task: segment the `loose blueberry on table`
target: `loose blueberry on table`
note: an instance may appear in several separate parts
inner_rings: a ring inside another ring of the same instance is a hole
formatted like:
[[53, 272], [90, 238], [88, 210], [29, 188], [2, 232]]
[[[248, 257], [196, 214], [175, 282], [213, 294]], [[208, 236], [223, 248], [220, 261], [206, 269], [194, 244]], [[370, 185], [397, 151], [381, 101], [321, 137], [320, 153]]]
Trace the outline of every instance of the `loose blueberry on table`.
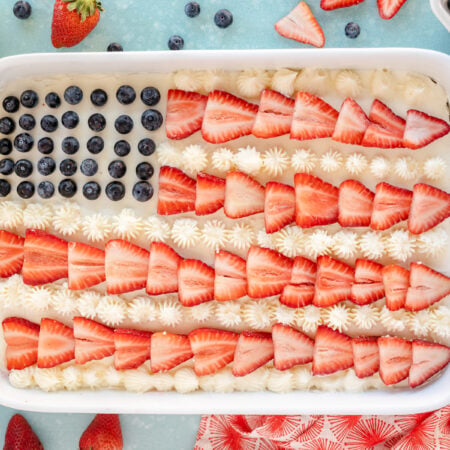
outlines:
[[184, 42], [183, 38], [177, 35], [174, 35], [170, 37], [168, 41], [168, 46], [170, 50], [181, 50], [184, 46]]
[[109, 52], [118, 52], [123, 51], [123, 48], [121, 44], [115, 42], [108, 45], [107, 50]]
[[101, 137], [97, 136], [92, 136], [87, 142], [87, 150], [92, 154], [99, 154], [104, 148], [104, 141]]
[[26, 1], [18, 1], [14, 4], [13, 8], [13, 12], [16, 17], [22, 20], [27, 19], [31, 16], [32, 9], [31, 5]]
[[199, 15], [201, 10], [200, 7], [200, 5], [196, 2], [190, 2], [186, 4], [184, 9], [185, 13], [188, 17], [193, 18]]
[[229, 10], [225, 9], [220, 9], [222, 10], [217, 11], [214, 17], [214, 21], [217, 26], [221, 28], [226, 28], [232, 24], [233, 22], [233, 16], [231, 12]]
[[64, 94], [64, 98], [66, 102], [72, 105], [76, 105], [80, 103], [82, 101], [83, 97], [83, 93], [81, 89], [77, 86], [70, 86], [65, 90]]
[[55, 189], [53, 183], [52, 183], [48, 181], [44, 181], [38, 184], [38, 194], [41, 198], [45, 199], [49, 199], [50, 198], [54, 195]]
[[345, 28], [345, 32], [346, 36], [350, 38], [350, 39], [354, 39], [358, 37], [360, 33], [360, 27], [357, 23], [353, 22], [349, 22], [346, 26]]

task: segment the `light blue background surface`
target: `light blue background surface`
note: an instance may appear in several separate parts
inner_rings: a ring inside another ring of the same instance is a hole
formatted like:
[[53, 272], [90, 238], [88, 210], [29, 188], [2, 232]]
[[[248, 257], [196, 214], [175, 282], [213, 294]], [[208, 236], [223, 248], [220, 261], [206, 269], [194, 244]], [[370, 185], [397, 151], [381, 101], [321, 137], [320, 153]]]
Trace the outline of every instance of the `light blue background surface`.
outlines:
[[[201, 14], [193, 19], [188, 18], [183, 11], [186, 0], [102, 0], [106, 10], [95, 30], [79, 45], [72, 49], [55, 50], [51, 45], [50, 32], [53, 0], [29, 0], [33, 8], [32, 18], [24, 21], [17, 20], [12, 13], [13, 0], [0, 0], [0, 56], [32, 52], [63, 51], [104, 51], [110, 42], [120, 42], [126, 50], [166, 50], [168, 37], [177, 33], [185, 39], [185, 49], [284, 48], [297, 48], [306, 46], [283, 38], [274, 31], [273, 24], [297, 4], [299, 0], [197, 0], [201, 6]], [[326, 47], [392, 47], [396, 46], [426, 48], [450, 53], [450, 35], [432, 14], [428, 0], [409, 0], [392, 20], [386, 21], [379, 18], [375, 0], [367, 0], [359, 5], [330, 12], [322, 11], [319, 6], [320, 0], [309, 0], [309, 4], [322, 27], [326, 37]], [[180, 450], [193, 448], [200, 416], [139, 416], [127, 415], [121, 417], [125, 449], [175, 449]], [[76, 449], [80, 435], [92, 419], [92, 415], [23, 413], [38, 434], [47, 450]], [[227, 8], [233, 13], [234, 21], [231, 27], [223, 30], [216, 27], [213, 22], [214, 13], [221, 8]], [[361, 25], [361, 34], [355, 41], [345, 37], [344, 28], [348, 21], [354, 21]], [[0, 446], [3, 440], [9, 417], [15, 412], [11, 409], [0, 407]]]

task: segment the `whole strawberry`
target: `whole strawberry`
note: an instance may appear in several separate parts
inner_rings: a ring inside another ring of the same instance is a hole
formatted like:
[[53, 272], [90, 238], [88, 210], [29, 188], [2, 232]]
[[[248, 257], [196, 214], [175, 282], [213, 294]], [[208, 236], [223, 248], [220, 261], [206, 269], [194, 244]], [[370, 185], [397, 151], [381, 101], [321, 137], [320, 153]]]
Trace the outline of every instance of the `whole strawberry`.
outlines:
[[123, 445], [122, 435], [119, 417], [117, 414], [97, 414], [80, 438], [79, 446], [80, 450], [123, 450]]
[[56, 0], [54, 6], [52, 22], [52, 31], [51, 38], [53, 46], [57, 48], [64, 47], [71, 47], [76, 45], [82, 41], [96, 26], [100, 17], [100, 13], [103, 9], [100, 1], [96, 0]]
[[10, 420], [6, 431], [5, 438], [4, 450], [43, 450], [44, 448], [36, 435], [24, 417], [19, 414], [15, 414]]

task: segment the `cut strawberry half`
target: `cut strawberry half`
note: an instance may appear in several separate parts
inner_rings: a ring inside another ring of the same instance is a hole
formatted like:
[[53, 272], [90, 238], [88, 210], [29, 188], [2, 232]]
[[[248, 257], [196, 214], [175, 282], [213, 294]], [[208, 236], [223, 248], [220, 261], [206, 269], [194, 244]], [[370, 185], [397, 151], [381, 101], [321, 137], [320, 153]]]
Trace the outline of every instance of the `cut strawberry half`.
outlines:
[[378, 342], [380, 365], [379, 370], [380, 376], [384, 384], [389, 385], [395, 384], [403, 380], [408, 377], [409, 372], [412, 362], [412, 346], [411, 342], [401, 338], [395, 337], [378, 337]]
[[342, 104], [336, 124], [332, 137], [333, 140], [344, 143], [357, 145], [361, 144], [366, 130], [370, 123], [366, 115], [360, 106], [351, 98], [347, 98]]
[[42, 318], [40, 324], [40, 329], [38, 347], [38, 357], [37, 364], [39, 368], [50, 368], [71, 360], [75, 358], [75, 342], [73, 329], [55, 320], [47, 318]]
[[108, 241], [105, 248], [105, 266], [107, 289], [108, 294], [119, 294], [141, 289], [146, 287], [149, 264], [149, 252], [127, 241], [118, 239]]
[[409, 288], [407, 290], [406, 296], [405, 309], [411, 311], [417, 311], [428, 307], [450, 294], [450, 278], [422, 264], [412, 262], [410, 266]]
[[24, 283], [28, 285], [40, 285], [53, 282], [62, 278], [67, 278], [68, 274], [68, 242], [55, 236], [40, 230], [27, 229], [24, 245], [24, 259], [22, 273]]
[[394, 311], [403, 308], [405, 304], [407, 291], [409, 284], [409, 271], [401, 266], [395, 265], [388, 265], [382, 268], [382, 276], [385, 293], [385, 298], [386, 306], [389, 310]]
[[291, 125], [294, 108], [294, 100], [281, 94], [279, 92], [267, 89], [264, 89], [261, 93], [259, 108], [253, 126], [252, 133], [255, 137], [264, 138], [269, 138], [283, 135], [290, 132]]
[[218, 371], [233, 361], [236, 347], [239, 338], [238, 334], [232, 332], [214, 329], [203, 328], [195, 330], [188, 334], [194, 358], [194, 370], [197, 376], [209, 375]]
[[305, 173], [296, 173], [294, 179], [295, 186], [296, 212], [295, 220], [297, 225], [303, 228], [309, 228], [318, 225], [325, 225], [335, 223], [338, 218], [338, 205], [339, 189], [329, 183], [325, 182], [319, 178]]
[[411, 207], [408, 222], [408, 229], [413, 234], [420, 234], [429, 230], [445, 220], [446, 218], [450, 217], [450, 194], [435, 187], [422, 183], [414, 185]]
[[275, 251], [270, 249], [253, 246], [249, 249], [246, 266], [248, 285], [248, 295], [252, 298], [263, 298], [275, 295], [281, 294], [285, 286], [289, 284], [291, 277], [293, 260]]
[[225, 198], [225, 179], [204, 173], [199, 173], [197, 176], [195, 202], [195, 211], [196, 215], [205, 215], [214, 213], [224, 206]]
[[411, 191], [390, 185], [390, 184], [383, 182], [376, 185], [376, 192], [374, 200], [370, 228], [377, 230], [384, 230], [389, 228], [395, 224], [407, 219], [410, 213], [411, 204], [413, 195]]
[[190, 359], [193, 357], [189, 338], [188, 336], [165, 332], [157, 332], [152, 335], [151, 342], [151, 371], [155, 373], [169, 370]]
[[352, 6], [360, 3], [364, 1], [365, 0], [321, 0], [321, 1], [320, 5], [322, 9], [327, 10], [332, 10], [340, 8]]
[[195, 92], [191, 92], [175, 89], [169, 89], [167, 101], [167, 109], [165, 125], [166, 127], [166, 134], [169, 139], [183, 139], [191, 135], [201, 129], [204, 114], [208, 97]]
[[21, 272], [24, 258], [24, 238], [12, 233], [0, 229], [0, 278], [7, 278], [13, 275]]
[[230, 218], [240, 218], [263, 212], [264, 211], [265, 191], [263, 186], [245, 173], [237, 171], [227, 172], [226, 181], [225, 200], [224, 207], [225, 215]]
[[314, 285], [316, 280], [317, 268], [316, 263], [312, 261], [307, 258], [300, 256], [295, 257], [292, 270], [290, 283], [294, 285], [300, 285], [307, 284]]
[[5, 354], [6, 366], [7, 370], [21, 370], [25, 368], [33, 365], [37, 362], [38, 354], [38, 348], [37, 344], [33, 346], [27, 345], [12, 346], [8, 345], [6, 347]]
[[295, 218], [295, 191], [293, 187], [277, 182], [267, 182], [265, 189], [264, 218], [266, 233], [273, 233], [280, 230], [286, 226], [294, 222]]
[[68, 281], [69, 289], [76, 290], [85, 289], [101, 283], [106, 280], [105, 269], [105, 252], [102, 250], [86, 244], [77, 242], [70, 242], [68, 245]]
[[157, 212], [161, 215], [172, 215], [195, 210], [196, 188], [196, 181], [189, 177], [180, 170], [176, 168], [167, 166], [161, 166], [159, 176], [159, 186]]
[[372, 375], [379, 370], [379, 353], [377, 339], [376, 337], [357, 337], [352, 339], [352, 344], [354, 363], [354, 370], [357, 377], [364, 378]]
[[321, 27], [315, 18], [307, 4], [302, 0], [297, 6], [284, 17], [275, 24], [275, 29], [281, 36], [318, 47], [323, 47], [325, 43], [325, 37]]
[[114, 332], [114, 344], [115, 348], [114, 359], [114, 365], [116, 370], [135, 369], [142, 365], [145, 361], [150, 359], [151, 332], [131, 329], [116, 329]]
[[317, 331], [315, 339], [312, 371], [313, 375], [322, 375], [334, 373], [338, 371], [347, 369], [353, 366], [353, 357], [352, 340], [349, 336], [322, 325], [319, 325]]
[[383, 103], [377, 99], [375, 99], [372, 104], [371, 109], [369, 115], [369, 120], [374, 124], [378, 125], [384, 129], [389, 132], [394, 136], [399, 138], [403, 138], [406, 122], [403, 118], [397, 115], [387, 106]]
[[222, 250], [218, 250], [215, 255], [215, 263], [214, 296], [215, 300], [220, 301], [234, 300], [242, 297], [247, 294], [246, 265], [246, 261], [238, 256]]
[[428, 342], [420, 340], [414, 340], [412, 343], [412, 364], [409, 373], [409, 386], [412, 388], [419, 386], [441, 370], [446, 367], [450, 360], [450, 349], [446, 346], [435, 343]]
[[178, 282], [179, 300], [183, 306], [194, 306], [204, 302], [214, 300], [214, 280], [215, 274], [214, 269], [199, 260], [191, 259], [185, 259], [180, 262], [178, 273]]
[[343, 227], [351, 227], [368, 226], [370, 225], [375, 194], [358, 181], [349, 179], [343, 182], [339, 188], [338, 213], [338, 222]]
[[355, 266], [355, 283], [352, 285], [350, 299], [354, 304], [363, 305], [369, 304], [385, 296], [385, 291], [383, 281], [383, 265], [373, 261], [364, 259], [357, 259]]
[[235, 300], [244, 297], [247, 293], [247, 281], [244, 279], [240, 279], [232, 278], [216, 274], [214, 280], [214, 299], [218, 301], [224, 301]]
[[366, 147], [387, 148], [398, 148], [403, 146], [403, 141], [402, 137], [395, 136], [392, 132], [381, 126], [376, 124], [371, 124], [367, 128], [364, 135], [361, 145]]
[[202, 135], [204, 140], [211, 143], [222, 143], [244, 136], [251, 134], [253, 126], [258, 110], [258, 106], [248, 102], [229, 93], [219, 90], [215, 90], [209, 93], [209, 94], [202, 125]]
[[274, 367], [278, 370], [287, 370], [297, 365], [306, 364], [313, 361], [314, 342], [315, 341], [303, 333], [287, 325], [277, 323], [272, 328], [272, 335], [274, 350]]
[[354, 281], [354, 269], [348, 265], [342, 262], [325, 255], [317, 257], [317, 277], [315, 293], [313, 301], [314, 306], [325, 307], [333, 305], [350, 298], [352, 285]]
[[173, 293], [178, 291], [178, 271], [179, 265], [182, 259], [174, 250], [167, 245], [161, 242], [152, 242], [150, 246], [150, 253], [146, 288], [146, 292], [151, 295], [157, 295], [169, 293]]
[[384, 19], [390, 19], [396, 15], [399, 10], [406, 1], [407, 0], [377, 0], [377, 4], [379, 12], [380, 17]]
[[223, 250], [220, 250], [215, 253], [215, 261], [214, 265], [216, 274], [232, 278], [239, 279], [246, 279], [246, 261], [242, 258], [236, 255]]
[[339, 113], [327, 103], [318, 97], [307, 92], [299, 91], [296, 96], [294, 112], [292, 121], [290, 139], [304, 140], [331, 137], [334, 131]]
[[233, 366], [233, 375], [237, 377], [244, 376], [254, 371], [273, 359], [274, 355], [274, 345], [272, 341], [272, 337], [270, 333], [252, 332], [243, 331], [239, 336], [235, 350]]

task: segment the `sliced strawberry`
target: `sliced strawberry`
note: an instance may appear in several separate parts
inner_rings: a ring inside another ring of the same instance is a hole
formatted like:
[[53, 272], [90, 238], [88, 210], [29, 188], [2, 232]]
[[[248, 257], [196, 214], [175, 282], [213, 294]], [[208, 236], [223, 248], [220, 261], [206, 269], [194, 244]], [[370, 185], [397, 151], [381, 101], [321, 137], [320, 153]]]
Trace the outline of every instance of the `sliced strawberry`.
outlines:
[[403, 308], [405, 304], [407, 291], [409, 284], [409, 271], [401, 266], [395, 265], [388, 265], [382, 268], [382, 276], [385, 293], [385, 297], [386, 307], [390, 310], [394, 311]]
[[272, 341], [272, 337], [270, 333], [252, 332], [243, 331], [239, 336], [234, 355], [233, 370], [233, 375], [238, 377], [249, 374], [273, 359], [274, 355], [274, 345]]
[[317, 268], [316, 263], [312, 261], [307, 258], [300, 256], [294, 257], [294, 260], [290, 283], [294, 285], [298, 285], [309, 284], [314, 285], [316, 280]]
[[377, 183], [370, 226], [372, 229], [379, 230], [384, 230], [389, 228], [395, 224], [407, 219], [409, 215], [410, 211], [413, 194], [411, 191], [390, 185], [390, 184], [383, 182], [378, 184]]
[[211, 143], [222, 143], [244, 136], [251, 134], [256, 115], [258, 111], [258, 106], [248, 102], [229, 93], [219, 90], [215, 90], [209, 93], [208, 99], [201, 129], [204, 140]]
[[105, 252], [102, 250], [86, 244], [77, 242], [70, 242], [68, 245], [68, 269], [69, 289], [76, 290], [85, 289], [104, 282], [106, 278], [105, 273]]
[[291, 224], [295, 219], [295, 191], [293, 187], [277, 182], [267, 182], [265, 189], [264, 218], [266, 233], [273, 233], [280, 230], [287, 225]]
[[436, 226], [450, 216], [450, 194], [435, 187], [422, 183], [414, 185], [411, 207], [409, 215], [408, 224], [409, 231], [414, 234], [420, 234]]
[[314, 306], [323, 307], [330, 306], [350, 298], [352, 285], [354, 281], [354, 269], [348, 265], [342, 262], [325, 255], [317, 257], [317, 276], [316, 287], [313, 302]]
[[114, 365], [116, 370], [134, 369], [137, 368], [150, 358], [151, 332], [131, 329], [116, 329], [114, 332], [114, 343], [115, 347], [114, 360]]
[[240, 218], [263, 212], [264, 210], [265, 191], [264, 187], [255, 180], [246, 174], [238, 171], [227, 172], [226, 179], [225, 202], [224, 206], [225, 216], [232, 218]]
[[338, 222], [343, 227], [350, 227], [369, 226], [370, 224], [375, 194], [358, 181], [350, 179], [341, 183], [339, 190], [338, 211], [339, 209]]
[[333, 133], [339, 113], [327, 103], [318, 97], [307, 92], [299, 91], [296, 96], [295, 107], [292, 121], [290, 139], [304, 140], [331, 137]]
[[201, 261], [193, 259], [185, 259], [180, 262], [178, 273], [178, 280], [179, 300], [183, 306], [192, 306], [209, 301], [214, 300], [214, 279], [215, 273], [213, 269]]
[[6, 366], [7, 370], [20, 370], [33, 365], [37, 362], [38, 356], [38, 349], [37, 345], [33, 346], [25, 345], [12, 346], [8, 345], [6, 348], [5, 353]]
[[190, 341], [188, 336], [165, 332], [157, 332], [152, 335], [151, 342], [151, 371], [155, 373], [156, 372], [167, 371], [192, 358], [193, 354], [191, 348]]
[[232, 332], [214, 329], [203, 328], [195, 330], [188, 334], [194, 358], [194, 370], [197, 376], [209, 375], [216, 372], [233, 361], [236, 347], [239, 338], [238, 334]]
[[37, 363], [39, 368], [50, 368], [71, 360], [75, 358], [75, 342], [73, 329], [55, 320], [47, 318], [42, 318], [40, 324], [40, 329], [38, 347], [38, 359]]
[[214, 299], [218, 301], [224, 301], [237, 299], [247, 295], [246, 265], [246, 261], [238, 256], [228, 252], [221, 250], [216, 252], [215, 257]]
[[330, 374], [338, 371], [347, 369], [353, 366], [353, 359], [352, 340], [349, 336], [322, 325], [319, 325], [317, 331], [315, 339], [312, 371], [313, 375], [321, 375]]
[[174, 250], [165, 244], [160, 242], [152, 242], [150, 246], [150, 254], [147, 281], [146, 288], [146, 292], [151, 295], [157, 295], [176, 292], [178, 291], [178, 269], [180, 262], [182, 259]]
[[403, 146], [403, 141], [402, 137], [398, 137], [393, 134], [388, 130], [379, 125], [375, 124], [370, 124], [365, 131], [363, 139], [361, 145], [366, 147], [387, 148], [397, 148]]
[[408, 377], [409, 372], [412, 362], [412, 346], [411, 342], [401, 338], [395, 337], [379, 337], [378, 341], [380, 365], [379, 370], [380, 376], [385, 385], [390, 385], [395, 384], [403, 380]]
[[405, 309], [411, 311], [417, 311], [428, 307], [450, 294], [450, 278], [440, 273], [433, 270], [425, 265], [412, 262], [410, 268], [409, 286], [406, 295]]
[[379, 370], [379, 353], [377, 339], [376, 337], [357, 337], [352, 339], [352, 345], [354, 361], [354, 370], [357, 377], [364, 378], [372, 375]]
[[274, 350], [274, 367], [278, 370], [287, 370], [297, 365], [310, 363], [313, 359], [314, 340], [301, 332], [287, 325], [277, 323], [272, 328], [272, 335]]
[[275, 251], [270, 249], [253, 246], [249, 250], [247, 257], [247, 265], [246, 263], [248, 286], [248, 295], [252, 298], [262, 298], [271, 296], [281, 294], [285, 286], [289, 284], [291, 277], [293, 260]]
[[100, 360], [106, 357], [112, 356], [115, 351], [114, 343], [99, 342], [89, 341], [79, 339], [75, 339], [75, 360], [76, 364], [84, 364], [87, 362], [95, 360]]
[[409, 387], [414, 388], [422, 384], [438, 372], [447, 366], [450, 361], [450, 349], [446, 346], [435, 343], [428, 342], [420, 340], [414, 340], [412, 343], [412, 364], [409, 373]]
[[195, 203], [195, 211], [196, 215], [205, 215], [214, 213], [224, 206], [225, 198], [225, 179], [204, 173], [199, 173], [197, 177]]
[[246, 261], [242, 258], [236, 255], [223, 250], [220, 250], [215, 253], [215, 261], [214, 266], [216, 274], [232, 278], [241, 279], [246, 279]]
[[354, 144], [358, 145], [361, 144], [366, 130], [370, 123], [366, 115], [360, 106], [351, 98], [347, 98], [342, 104], [336, 124], [332, 137], [333, 140], [349, 144]]
[[321, 1], [320, 5], [322, 9], [327, 10], [332, 10], [340, 8], [352, 6], [360, 3], [364, 1], [365, 0], [321, 0]]
[[244, 279], [240, 279], [232, 278], [216, 274], [214, 280], [214, 299], [218, 301], [223, 301], [234, 300], [238, 299], [247, 295], [247, 281]]
[[0, 278], [7, 278], [13, 275], [21, 272], [24, 258], [24, 238], [12, 233], [0, 229]]
[[25, 284], [32, 285], [40, 285], [53, 282], [62, 278], [67, 278], [68, 274], [68, 242], [43, 231], [27, 229], [24, 245], [24, 261], [22, 271], [23, 280]]
[[355, 283], [352, 285], [350, 299], [354, 304], [363, 305], [369, 304], [385, 296], [385, 291], [383, 281], [383, 265], [370, 260], [361, 259], [357, 259], [355, 266]]
[[407, 0], [377, 0], [377, 4], [379, 12], [380, 17], [384, 19], [390, 19], [395, 16], [401, 7]]
[[302, 0], [297, 6], [284, 17], [275, 24], [275, 29], [281, 36], [318, 47], [323, 47], [325, 43], [325, 37], [321, 27], [315, 18], [307, 4]]
[[161, 215], [172, 215], [195, 210], [196, 188], [196, 181], [189, 177], [180, 170], [176, 168], [167, 166], [160, 167], [157, 213]]
[[208, 97], [195, 92], [191, 92], [175, 89], [169, 89], [168, 93], [166, 119], [165, 123], [166, 129], [166, 134], [169, 139], [183, 139], [191, 135], [201, 129], [204, 114]]
[[303, 228], [307, 228], [319, 225], [325, 225], [335, 223], [338, 218], [338, 203], [339, 189], [317, 177], [304, 173], [296, 173], [294, 179], [295, 187], [296, 209], [296, 215], [295, 220], [297, 225]]
[[406, 122], [404, 119], [397, 115], [387, 106], [383, 103], [377, 99], [375, 99], [372, 104], [371, 109], [369, 115], [369, 120], [374, 124], [376, 124], [392, 134], [394, 136], [399, 138], [403, 138]]
[[108, 294], [119, 294], [141, 289], [146, 287], [149, 264], [149, 252], [127, 241], [118, 239], [111, 240], [106, 244], [105, 251], [105, 267], [107, 287]]

